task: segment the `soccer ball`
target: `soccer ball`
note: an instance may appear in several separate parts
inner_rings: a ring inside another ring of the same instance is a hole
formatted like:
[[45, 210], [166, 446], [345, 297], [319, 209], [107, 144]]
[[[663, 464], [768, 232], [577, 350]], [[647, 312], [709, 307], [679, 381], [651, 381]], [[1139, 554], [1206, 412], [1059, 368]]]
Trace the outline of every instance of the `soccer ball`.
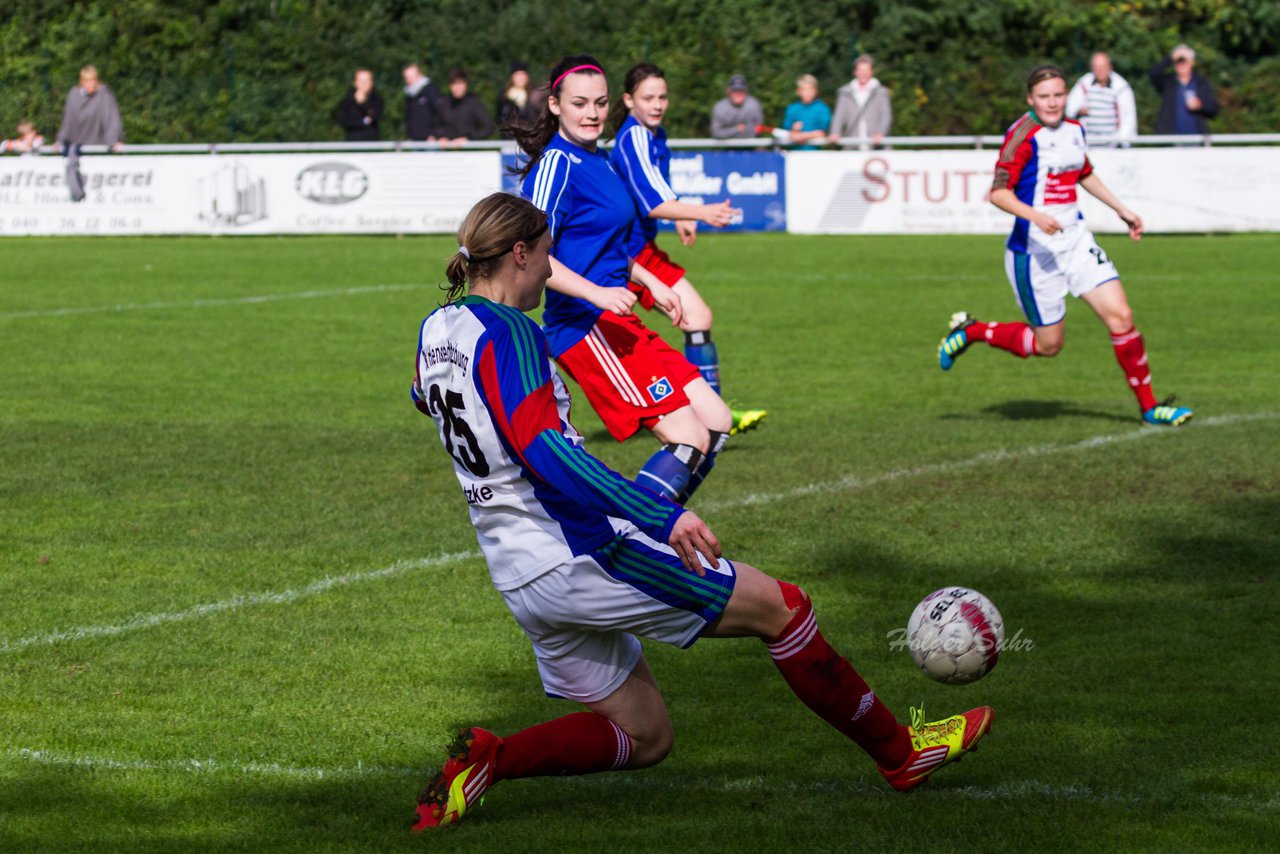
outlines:
[[981, 593], [965, 587], [946, 587], [929, 594], [916, 607], [909, 620], [907, 630], [908, 648], [914, 661], [926, 675], [937, 681], [949, 684], [966, 684], [976, 681], [995, 667], [1004, 638], [1003, 620], [995, 605]]

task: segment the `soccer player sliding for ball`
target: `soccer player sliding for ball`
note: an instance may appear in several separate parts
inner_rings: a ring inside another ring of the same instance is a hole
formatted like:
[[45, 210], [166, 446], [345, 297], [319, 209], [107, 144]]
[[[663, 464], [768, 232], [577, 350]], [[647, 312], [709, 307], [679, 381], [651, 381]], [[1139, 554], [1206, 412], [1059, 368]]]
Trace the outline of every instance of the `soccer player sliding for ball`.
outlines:
[[1192, 409], [1174, 405], [1172, 398], [1158, 404], [1153, 391], [1144, 340], [1136, 328], [1116, 267], [1098, 245], [1077, 207], [1077, 185], [1117, 212], [1135, 241], [1141, 238], [1144, 224], [1098, 178], [1085, 152], [1085, 135], [1080, 123], [1064, 118], [1067, 90], [1063, 71], [1053, 66], [1039, 66], [1028, 77], [1026, 101], [1033, 108], [1010, 127], [1000, 151], [991, 198], [993, 205], [1017, 217], [1006, 248], [1005, 270], [1027, 322], [982, 322], [961, 311], [952, 316], [950, 332], [939, 346], [939, 366], [946, 372], [973, 343], [982, 341], [1020, 357], [1036, 356], [1053, 357], [1062, 349], [1064, 338], [1065, 297], [1069, 293], [1087, 302], [1109, 330], [1116, 357], [1138, 401], [1143, 420], [1149, 424], [1177, 426], [1192, 418]]
[[613, 437], [622, 442], [643, 427], [651, 431], [664, 445], [642, 466], [637, 478], [643, 485], [684, 504], [710, 472], [733, 427], [732, 412], [695, 366], [632, 313], [637, 296], [627, 287], [629, 278], [645, 286], [658, 306], [678, 326], [684, 317], [679, 293], [665, 285], [632, 258], [629, 249], [637, 217], [636, 205], [607, 155], [597, 146], [610, 105], [605, 74], [592, 56], [578, 55], [562, 58], [551, 71], [549, 94], [542, 113], [533, 128], [507, 128], [529, 159], [523, 169], [522, 194], [547, 214], [552, 242], [552, 268], [543, 320], [550, 349], [560, 366], [582, 387], [587, 398]]
[[867, 752], [893, 789], [907, 791], [926, 781], [934, 771], [971, 750], [990, 728], [993, 712], [987, 706], [929, 724], [913, 709], [912, 726], [902, 726], [851, 665], [830, 646], [819, 630], [807, 593], [744, 563], [723, 559], [714, 533], [694, 513], [618, 475], [587, 453], [569, 420], [570, 401], [541, 328], [523, 314], [538, 307], [552, 269], [549, 220], [535, 205], [511, 195], [494, 193], [474, 206], [458, 231], [459, 251], [448, 264], [449, 295], [445, 305], [428, 316], [421, 327], [413, 396], [416, 406], [434, 420], [463, 490], [492, 581], [532, 644], [546, 694], [584, 704], [584, 710], [501, 737], [476, 726], [460, 730], [441, 771], [430, 780], [419, 799], [414, 830], [450, 825], [464, 817], [494, 784], [506, 780], [644, 768], [660, 762], [672, 748], [673, 728], [655, 678], [643, 656], [637, 635], [687, 648], [701, 638], [760, 638], [787, 684], [808, 707]]
[[[625, 74], [623, 99], [615, 105], [612, 118], [616, 140], [610, 159], [643, 216], [633, 234], [628, 251], [632, 258], [680, 297], [684, 315], [680, 324], [685, 338], [685, 357], [696, 366], [716, 394], [721, 394], [718, 349], [711, 336], [712, 312], [686, 276], [686, 270], [673, 262], [665, 251], [657, 246], [657, 219], [673, 220], [680, 239], [687, 247], [695, 244], [698, 221], [717, 227], [729, 225], [740, 212], [732, 208], [728, 200], [715, 204], [697, 204], [680, 201], [670, 184], [670, 151], [662, 124], [669, 102], [667, 84], [663, 70], [651, 63], [638, 63]], [[734, 410], [731, 435], [754, 428], [768, 415], [764, 409]], [[632, 288], [644, 308], [651, 309], [655, 303], [647, 288], [633, 283]]]

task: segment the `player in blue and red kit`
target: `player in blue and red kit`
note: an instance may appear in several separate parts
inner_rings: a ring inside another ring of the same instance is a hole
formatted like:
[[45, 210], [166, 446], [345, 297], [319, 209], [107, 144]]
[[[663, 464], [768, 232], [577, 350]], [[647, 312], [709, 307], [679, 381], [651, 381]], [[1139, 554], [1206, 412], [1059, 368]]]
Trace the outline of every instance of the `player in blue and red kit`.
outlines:
[[548, 218], [532, 204], [509, 194], [495, 194], [477, 203], [458, 232], [459, 250], [448, 265], [449, 301], [421, 324], [412, 394], [416, 407], [432, 418], [463, 490], [492, 581], [533, 646], [545, 693], [586, 705], [583, 710], [501, 737], [475, 726], [461, 730], [444, 765], [419, 798], [414, 830], [450, 825], [464, 817], [495, 783], [510, 779], [644, 768], [664, 760], [673, 743], [673, 728], [660, 692], [636, 636], [688, 647], [702, 637], [758, 637], [798, 699], [869, 754], [891, 787], [904, 792], [924, 783], [934, 771], [970, 750], [990, 728], [993, 710], [986, 706], [927, 725], [915, 710], [910, 727], [901, 725], [853, 667], [830, 646], [817, 627], [812, 601], [803, 590], [740, 562], [723, 559], [715, 535], [698, 516], [611, 471], [583, 449], [581, 437], [568, 422], [570, 401], [552, 363], [548, 338], [524, 313], [537, 308], [553, 268]]
[[523, 170], [522, 194], [547, 213], [552, 240], [552, 272], [543, 320], [553, 357], [579, 385], [613, 437], [621, 442], [643, 427], [656, 435], [664, 446], [640, 469], [639, 482], [678, 502], [687, 500], [707, 476], [732, 427], [732, 413], [697, 368], [633, 315], [635, 296], [628, 288], [629, 278], [647, 286], [656, 303], [678, 326], [684, 312], [679, 296], [637, 264], [628, 252], [637, 218], [635, 204], [607, 155], [597, 147], [610, 102], [605, 75], [593, 57], [582, 55], [563, 58], [552, 70], [548, 100], [534, 128], [508, 128], [529, 159]]
[[1089, 231], [1077, 206], [1077, 186], [1085, 189], [1117, 213], [1136, 242], [1144, 233], [1141, 218], [1127, 207], [1099, 180], [1086, 154], [1085, 133], [1080, 123], [1064, 118], [1067, 93], [1064, 72], [1052, 66], [1040, 66], [1029, 75], [1026, 101], [1033, 109], [1010, 127], [999, 155], [991, 198], [993, 204], [1016, 217], [1006, 250], [1006, 273], [1027, 322], [980, 322], [961, 311], [952, 316], [951, 331], [939, 344], [939, 367], [948, 371], [972, 343], [982, 341], [1020, 357], [1057, 355], [1064, 343], [1065, 297], [1069, 293], [1085, 301], [1108, 328], [1117, 359], [1138, 402], [1143, 421], [1155, 425], [1178, 426], [1192, 417], [1192, 410], [1173, 404], [1172, 398], [1159, 404], [1151, 387], [1151, 375], [1143, 338], [1136, 328], [1117, 269]]
[[[615, 144], [610, 157], [642, 215], [629, 250], [633, 259], [679, 295], [684, 314], [680, 325], [685, 337], [685, 355], [699, 370], [717, 394], [721, 394], [718, 348], [712, 337], [712, 311], [687, 278], [685, 269], [678, 265], [657, 245], [658, 219], [672, 220], [684, 245], [693, 246], [699, 221], [718, 228], [730, 224], [741, 212], [733, 209], [727, 199], [719, 204], [696, 204], [680, 201], [670, 183], [670, 151], [662, 122], [669, 104], [667, 83], [662, 69], [650, 63], [640, 63], [629, 69], [624, 79], [624, 96], [614, 109]], [[765, 410], [733, 410], [733, 433], [754, 428], [768, 415]], [[633, 282], [632, 289], [647, 310], [654, 306], [648, 289]]]

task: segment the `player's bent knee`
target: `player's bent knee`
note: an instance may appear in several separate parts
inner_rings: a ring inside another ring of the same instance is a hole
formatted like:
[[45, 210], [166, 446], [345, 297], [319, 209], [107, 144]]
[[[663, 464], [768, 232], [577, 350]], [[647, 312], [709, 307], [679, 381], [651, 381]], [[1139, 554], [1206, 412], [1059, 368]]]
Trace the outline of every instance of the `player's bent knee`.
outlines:
[[662, 723], [643, 733], [639, 737], [633, 736], [633, 753], [626, 767], [630, 769], [637, 769], [651, 767], [660, 763], [668, 756], [674, 744], [674, 732], [670, 719], [666, 718]]

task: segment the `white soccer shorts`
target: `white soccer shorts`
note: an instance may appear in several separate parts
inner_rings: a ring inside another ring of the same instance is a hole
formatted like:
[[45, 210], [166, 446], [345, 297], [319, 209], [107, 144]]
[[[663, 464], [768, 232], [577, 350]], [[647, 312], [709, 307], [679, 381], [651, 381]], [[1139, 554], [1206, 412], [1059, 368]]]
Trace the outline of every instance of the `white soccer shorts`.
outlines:
[[[1064, 246], [1036, 247], [1026, 253], [1006, 250], [1005, 265], [1007, 275], [1017, 301], [1029, 323], [1034, 326], [1049, 326], [1061, 322], [1065, 316], [1065, 299], [1068, 293], [1078, 298], [1104, 283], [1120, 278], [1118, 271], [1087, 228], [1079, 226], [1068, 231]], [[1078, 232], [1074, 241], [1070, 240], [1072, 230]]]
[[736, 574], [732, 564], [721, 557], [719, 569], [706, 566], [705, 577], [687, 571], [673, 549], [630, 527], [624, 537], [592, 555], [582, 555], [502, 595], [515, 618], [532, 642], [543, 686], [548, 696], [589, 703], [604, 699], [620, 687], [638, 663], [642, 652], [637, 636], [688, 648], [722, 612], [733, 590]]

